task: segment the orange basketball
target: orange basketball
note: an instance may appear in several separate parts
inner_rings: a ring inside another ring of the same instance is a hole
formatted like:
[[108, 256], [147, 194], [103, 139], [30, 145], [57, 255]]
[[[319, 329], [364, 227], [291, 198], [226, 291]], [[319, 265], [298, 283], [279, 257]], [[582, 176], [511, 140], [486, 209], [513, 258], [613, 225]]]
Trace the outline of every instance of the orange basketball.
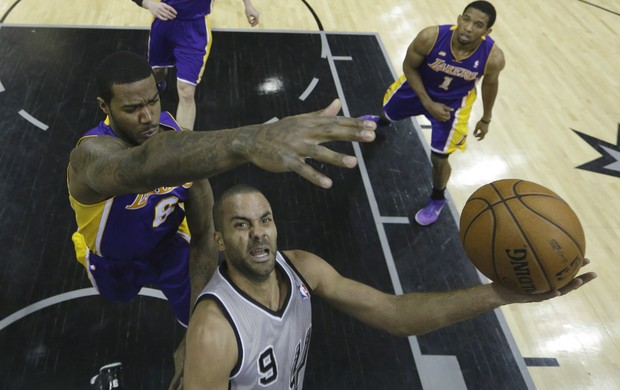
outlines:
[[583, 264], [585, 249], [585, 237], [580, 221], [569, 205], [554, 192], [536, 183], [517, 179], [504, 179], [487, 184], [476, 190], [468, 199], [462, 211], [460, 219], [460, 238], [466, 252], [472, 262], [480, 272], [490, 279], [520, 292], [532, 294], [543, 293], [563, 287], [573, 279]]

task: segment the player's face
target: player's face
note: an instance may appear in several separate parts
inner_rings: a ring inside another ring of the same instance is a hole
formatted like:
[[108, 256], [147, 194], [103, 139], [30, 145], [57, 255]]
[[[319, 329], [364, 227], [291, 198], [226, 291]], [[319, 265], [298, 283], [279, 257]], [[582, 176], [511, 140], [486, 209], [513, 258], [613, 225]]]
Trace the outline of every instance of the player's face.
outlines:
[[477, 9], [473, 8], [469, 8], [463, 13], [465, 14], [459, 16], [457, 21], [456, 38], [458, 42], [462, 45], [477, 44], [484, 35], [488, 35], [492, 30], [486, 27], [489, 20], [489, 16]]
[[142, 80], [125, 84], [116, 84], [112, 86], [112, 98], [108, 106], [103, 100], [99, 99], [100, 107], [109, 117], [111, 126], [115, 133], [122, 139], [132, 145], [140, 145], [160, 131], [159, 123], [161, 108], [158, 91], [153, 76]]
[[275, 266], [275, 259], [277, 247], [277, 232], [270, 205], [266, 198], [261, 193], [244, 193], [232, 196], [223, 203], [224, 210], [222, 231], [216, 234], [216, 240], [220, 250], [224, 250], [231, 274], [238, 274], [254, 282], [260, 282], [266, 280], [273, 271]]

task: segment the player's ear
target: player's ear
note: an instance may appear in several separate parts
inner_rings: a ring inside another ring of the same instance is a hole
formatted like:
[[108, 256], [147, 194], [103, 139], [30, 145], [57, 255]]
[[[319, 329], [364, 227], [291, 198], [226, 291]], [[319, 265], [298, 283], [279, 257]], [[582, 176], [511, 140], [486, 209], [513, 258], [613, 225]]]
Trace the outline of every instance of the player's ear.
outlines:
[[217, 231], [215, 231], [214, 234], [214, 240], [218, 251], [223, 251], [225, 248], [223, 238], [221, 233]]
[[97, 97], [98, 104], [100, 109], [107, 115], [109, 115], [109, 107], [107, 103], [100, 97]]

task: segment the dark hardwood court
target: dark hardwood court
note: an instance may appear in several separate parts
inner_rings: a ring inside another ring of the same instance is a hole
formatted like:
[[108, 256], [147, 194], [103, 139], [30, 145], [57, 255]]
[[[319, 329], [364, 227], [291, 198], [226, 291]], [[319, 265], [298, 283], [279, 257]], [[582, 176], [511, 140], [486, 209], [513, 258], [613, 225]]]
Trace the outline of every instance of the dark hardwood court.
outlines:
[[[0, 389], [88, 389], [90, 379], [102, 365], [122, 360], [128, 389], [166, 389], [173, 373], [172, 353], [185, 332], [157, 291], [147, 290], [130, 304], [107, 301], [94, 294], [86, 274], [74, 257], [71, 235], [76, 226], [66, 190], [65, 171], [69, 153], [79, 136], [104, 118], [96, 103], [93, 68], [109, 53], [123, 49], [145, 53], [148, 31], [144, 30], [14, 27], [0, 28], [0, 126], [4, 140], [0, 148], [1, 247], [5, 249], [0, 261]], [[398, 292], [443, 290], [480, 284], [479, 277], [460, 246], [454, 209], [446, 210], [435, 225], [423, 228], [413, 222], [413, 214], [425, 203], [430, 191], [430, 166], [419, 126], [410, 120], [381, 130], [374, 144], [331, 144], [334, 149], [358, 156], [360, 169], [346, 170], [319, 165], [335, 182], [331, 190], [318, 189], [294, 174], [271, 174], [248, 164], [211, 179], [216, 196], [233, 183], [247, 182], [261, 189], [271, 201], [279, 229], [279, 248], [303, 248], [322, 256], [344, 275], [386, 291]], [[378, 111], [385, 88], [395, 77], [376, 34], [241, 32], [218, 30], [203, 80], [198, 89], [196, 130], [204, 131], [262, 122], [324, 108], [335, 98], [342, 99], [344, 115], [356, 116]], [[400, 338], [372, 329], [332, 309], [316, 298], [314, 306], [314, 330], [304, 389], [524, 389], [533, 387], [524, 360], [518, 352], [500, 314], [493, 312], [417, 338]], [[174, 74], [169, 74], [168, 89], [163, 97], [163, 108], [175, 112]]]

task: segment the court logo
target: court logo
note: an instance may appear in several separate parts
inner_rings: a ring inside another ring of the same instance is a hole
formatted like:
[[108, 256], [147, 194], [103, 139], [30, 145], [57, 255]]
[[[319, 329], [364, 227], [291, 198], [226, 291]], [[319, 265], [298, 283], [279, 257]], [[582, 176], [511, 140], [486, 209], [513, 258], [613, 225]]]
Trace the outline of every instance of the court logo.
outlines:
[[611, 144], [575, 130], [571, 129], [573, 131], [602, 155], [599, 158], [579, 166], [577, 168], [611, 176], [620, 177], [620, 123], [618, 129], [616, 145]]

